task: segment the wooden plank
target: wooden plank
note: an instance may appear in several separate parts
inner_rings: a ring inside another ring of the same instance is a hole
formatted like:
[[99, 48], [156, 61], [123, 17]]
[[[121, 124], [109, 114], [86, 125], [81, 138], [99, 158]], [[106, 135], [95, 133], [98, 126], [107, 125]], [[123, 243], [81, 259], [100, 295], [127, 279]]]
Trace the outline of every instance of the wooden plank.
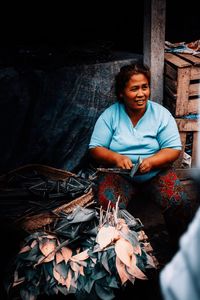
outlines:
[[200, 79], [200, 67], [192, 67], [191, 72], [191, 80], [196, 80]]
[[164, 105], [172, 114], [173, 115], [175, 116], [176, 105], [176, 101], [166, 93], [165, 92], [164, 101]]
[[197, 152], [198, 136], [198, 132], [193, 132], [193, 136], [192, 151], [192, 167], [196, 167], [197, 165], [197, 157], [198, 153]]
[[176, 93], [177, 89], [177, 81], [171, 79], [167, 77], [165, 77], [165, 83], [166, 87], [168, 87], [171, 91]]
[[144, 0], [144, 13], [145, 19], [144, 17], [143, 36], [143, 57], [144, 63], [150, 67], [151, 71], [151, 96], [153, 100], [159, 103], [163, 103], [164, 69], [164, 57], [165, 35], [165, 27], [166, 5], [166, 0]]
[[192, 64], [183, 59], [171, 53], [165, 53], [165, 61], [169, 62], [178, 68], [183, 68], [192, 66], [190, 65]]
[[193, 136], [191, 149], [192, 151], [192, 167], [196, 167], [197, 163], [197, 159], [198, 151], [197, 153], [198, 135], [198, 131], [200, 131], [199, 121], [200, 121], [199, 119], [191, 120], [193, 119], [185, 119], [175, 118], [179, 131], [182, 144], [182, 149], [181, 154], [177, 161], [175, 163], [175, 167], [181, 167], [182, 160], [184, 151], [185, 151], [187, 135], [188, 132], [192, 132]]
[[165, 76], [169, 76], [171, 79], [176, 80], [177, 80], [177, 70], [178, 69], [174, 68], [166, 62], [165, 65]]
[[189, 89], [189, 96], [193, 96], [200, 95], [200, 83], [193, 83], [195, 84], [190, 84]]
[[187, 119], [175, 118], [178, 128], [180, 132], [195, 131], [200, 131], [199, 122], [197, 119]]
[[179, 157], [174, 163], [174, 167], [176, 168], [180, 168], [182, 163], [183, 158], [183, 154], [185, 150], [186, 138], [186, 132], [178, 132], [180, 133], [180, 137], [182, 145], [182, 150]]
[[191, 99], [193, 100], [189, 100], [188, 103], [188, 114], [197, 114], [199, 111], [200, 99]]
[[176, 111], [176, 115], [179, 116], [186, 115], [188, 111], [188, 104], [189, 90], [190, 78], [190, 74], [191, 68], [190, 67], [186, 67], [184, 68], [180, 68], [178, 69], [177, 86], [177, 96]]
[[177, 96], [176, 92], [173, 92], [170, 87], [170, 86], [165, 85], [165, 94], [168, 94], [175, 102], [177, 97]]
[[181, 53], [177, 53], [178, 56], [182, 58], [187, 60], [187, 61], [193, 65], [200, 66], [200, 58], [196, 56], [191, 54]]

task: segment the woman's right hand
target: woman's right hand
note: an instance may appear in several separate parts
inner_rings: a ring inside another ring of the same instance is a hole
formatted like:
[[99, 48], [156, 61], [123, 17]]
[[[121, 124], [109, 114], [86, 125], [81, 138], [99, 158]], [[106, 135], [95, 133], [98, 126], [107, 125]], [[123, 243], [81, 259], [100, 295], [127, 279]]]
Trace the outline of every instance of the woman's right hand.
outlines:
[[106, 148], [97, 146], [99, 147], [90, 149], [90, 153], [92, 157], [94, 160], [102, 165], [112, 167], [116, 167], [124, 169], [131, 169], [133, 166], [133, 164], [130, 158], [126, 156], [110, 150]]
[[131, 169], [133, 166], [133, 164], [130, 158], [124, 155], [123, 155], [116, 153], [115, 154], [116, 167], [118, 167], [124, 169]]

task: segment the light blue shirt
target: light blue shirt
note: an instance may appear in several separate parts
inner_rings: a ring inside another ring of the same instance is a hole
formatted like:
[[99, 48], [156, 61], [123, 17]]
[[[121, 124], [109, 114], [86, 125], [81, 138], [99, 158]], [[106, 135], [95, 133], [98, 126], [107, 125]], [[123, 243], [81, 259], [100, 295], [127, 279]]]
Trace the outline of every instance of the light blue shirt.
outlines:
[[[131, 120], [125, 110], [124, 104], [118, 102], [110, 106], [101, 114], [96, 123], [93, 131], [89, 145], [90, 149], [99, 146], [107, 148], [113, 151], [129, 157], [133, 163], [137, 162], [139, 155], [142, 159], [153, 155], [163, 148], [171, 148], [181, 150], [181, 144], [180, 137], [176, 122], [170, 112], [163, 106], [155, 102], [148, 100], [146, 112], [134, 127]], [[134, 181], [145, 181], [156, 175], [161, 170], [155, 169], [148, 173], [141, 175], [134, 176]]]

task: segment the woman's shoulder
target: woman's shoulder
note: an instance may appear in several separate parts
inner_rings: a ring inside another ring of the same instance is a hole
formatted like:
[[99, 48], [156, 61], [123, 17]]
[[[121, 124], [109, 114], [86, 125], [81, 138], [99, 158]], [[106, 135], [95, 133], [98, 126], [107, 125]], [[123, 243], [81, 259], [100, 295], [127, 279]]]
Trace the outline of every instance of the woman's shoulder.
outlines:
[[115, 113], [121, 110], [121, 104], [118, 102], [112, 104], [103, 111], [102, 115], [105, 115], [103, 116], [114, 114], [112, 113], [117, 114]]
[[151, 100], [149, 100], [149, 104], [152, 110], [160, 114], [162, 113], [166, 115], [171, 115], [170, 111], [165, 107], [161, 104]]

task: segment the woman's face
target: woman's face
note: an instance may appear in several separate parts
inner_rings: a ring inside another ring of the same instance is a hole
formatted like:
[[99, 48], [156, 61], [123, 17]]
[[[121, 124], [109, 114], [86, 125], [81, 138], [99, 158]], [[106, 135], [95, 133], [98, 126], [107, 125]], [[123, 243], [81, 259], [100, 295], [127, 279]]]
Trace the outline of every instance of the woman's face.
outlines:
[[150, 90], [149, 83], [145, 75], [141, 73], [142, 74], [134, 74], [127, 83], [122, 94], [124, 104], [128, 112], [145, 111], [146, 109], [147, 102], [149, 98], [150, 94]]

